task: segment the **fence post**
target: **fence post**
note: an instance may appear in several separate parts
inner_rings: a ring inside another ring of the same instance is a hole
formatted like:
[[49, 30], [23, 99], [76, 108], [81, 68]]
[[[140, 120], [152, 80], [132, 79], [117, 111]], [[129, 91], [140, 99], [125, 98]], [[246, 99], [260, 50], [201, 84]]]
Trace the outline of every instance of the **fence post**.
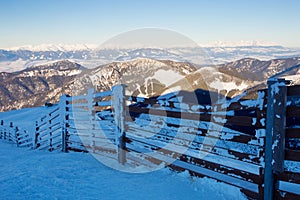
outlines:
[[264, 199], [269, 200], [273, 199], [275, 187], [276, 186], [274, 176], [274, 175], [284, 171], [284, 160], [285, 138], [286, 114], [286, 109], [287, 89], [285, 85], [287, 82], [283, 79], [279, 79], [273, 78], [268, 80], [267, 114], [266, 119], [266, 133], [265, 156], [264, 184]]
[[59, 106], [61, 118], [62, 119], [61, 123], [62, 131], [62, 151], [64, 152], [68, 152], [67, 142], [68, 140], [68, 129], [69, 125], [68, 121], [69, 119], [69, 115], [68, 113], [69, 109], [67, 105], [69, 104], [67, 97], [69, 96], [65, 95], [65, 94], [60, 97], [60, 99]]
[[6, 129], [3, 122], [3, 139], [6, 140], [7, 138], [6, 139], [7, 135], [7, 127]]
[[52, 142], [52, 127], [51, 116], [50, 112], [49, 114], [47, 113], [46, 115], [47, 119], [46, 117], [47, 123], [48, 128], [47, 126], [47, 128], [49, 132], [48, 139], [49, 145], [49, 149], [47, 150], [52, 151], [53, 151]]
[[32, 143], [33, 141], [33, 149], [34, 149], [38, 148], [37, 143], [38, 143], [39, 129], [38, 121], [36, 121], [36, 125], [34, 126], [36, 126], [35, 133], [34, 132]]
[[3, 130], [4, 122], [5, 121], [1, 120], [1, 124], [0, 135], [0, 139], [4, 138], [3, 137]]
[[126, 152], [125, 147], [126, 149], [125, 134], [125, 88], [126, 86], [122, 84], [118, 85], [117, 85], [112, 88], [112, 104], [114, 116], [114, 118], [116, 126], [116, 142], [118, 158], [119, 163], [123, 164], [124, 165], [126, 161]]
[[17, 147], [19, 147], [19, 143], [18, 139], [19, 133], [19, 129], [16, 125], [15, 130], [15, 134], [14, 138], [15, 136], [15, 142], [16, 140]]
[[88, 90], [87, 99], [88, 106], [89, 112], [89, 119], [91, 127], [91, 135], [90, 133], [91, 141], [91, 147], [94, 154], [95, 152], [96, 143], [95, 140], [96, 133], [95, 130], [95, 124], [94, 101], [94, 88], [92, 88]]
[[13, 134], [13, 122], [10, 122], [10, 124], [8, 132], [8, 140], [11, 141], [13, 140], [11, 139]]

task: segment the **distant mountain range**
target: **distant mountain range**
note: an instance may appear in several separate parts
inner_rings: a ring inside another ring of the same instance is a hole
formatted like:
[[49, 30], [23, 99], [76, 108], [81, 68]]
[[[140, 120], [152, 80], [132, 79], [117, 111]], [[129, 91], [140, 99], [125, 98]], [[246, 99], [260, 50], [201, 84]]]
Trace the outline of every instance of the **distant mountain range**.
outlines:
[[287, 77], [296, 83], [300, 83], [300, 67], [292, 67], [300, 64], [300, 58], [275, 59], [267, 61], [262, 61], [257, 59], [247, 58], [224, 64], [208, 67], [200, 67], [187, 62], [179, 62], [168, 60], [157, 60], [146, 58], [140, 58], [129, 61], [117, 62], [101, 65], [92, 69], [88, 69], [77, 63], [66, 60], [35, 66], [14, 73], [0, 72], [0, 111], [44, 105], [46, 101], [54, 103], [58, 101], [60, 96], [65, 93], [73, 96], [86, 93], [87, 89], [93, 87], [98, 91], [104, 91], [110, 89], [114, 84], [123, 83], [127, 85], [128, 94], [149, 97], [182, 90], [187, 91], [192, 91], [200, 89], [219, 92], [229, 97], [233, 97], [246, 90], [253, 88], [263, 88], [267, 79], [278, 74], [283, 77]]
[[158, 60], [164, 60], [166, 59], [181, 62], [185, 62], [187, 61], [197, 65], [215, 65], [230, 62], [247, 57], [248, 58], [256, 58], [262, 60], [269, 60], [278, 58], [299, 57], [300, 55], [300, 48], [289, 48], [281, 46], [265, 44], [257, 42], [245, 42], [240, 44], [231, 44], [217, 43], [216, 46], [197, 47], [160, 48], [128, 48], [124, 49], [112, 48], [101, 49], [97, 48], [97, 45], [52, 45], [26, 46], [7, 49], [0, 49], [0, 71], [5, 72], [12, 72], [19, 71], [34, 65], [40, 65], [67, 59], [82, 65], [88, 68], [94, 68], [100, 65], [107, 64], [116, 61], [125, 61], [134, 60], [138, 58], [148, 58]]

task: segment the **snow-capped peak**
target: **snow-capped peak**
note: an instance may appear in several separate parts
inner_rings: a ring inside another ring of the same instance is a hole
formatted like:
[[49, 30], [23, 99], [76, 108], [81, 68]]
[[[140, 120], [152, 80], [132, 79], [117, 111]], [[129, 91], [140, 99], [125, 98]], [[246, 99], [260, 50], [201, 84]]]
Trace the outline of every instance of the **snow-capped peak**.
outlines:
[[[95, 44], [42, 44], [40, 45], [27, 45], [19, 46], [15, 47], [5, 48], [5, 50], [17, 51], [18, 50], [26, 50], [35, 52], [42, 51], [60, 51], [64, 52], [71, 51], [90, 50], [94, 50], [99, 49], [99, 45]], [[252, 46], [280, 46], [280, 45], [273, 42], [259, 41], [248, 41], [243, 40], [239, 41], [217, 41], [209, 42], [205, 44], [201, 44], [198, 46], [205, 47], [231, 47]], [[116, 49], [116, 47], [108, 47], [108, 49]], [[135, 49], [137, 48], [133, 48], [131, 49]], [[188, 45], [187, 48], [189, 47]]]
[[27, 50], [35, 52], [40, 51], [64, 51], [62, 52], [71, 51], [90, 50], [96, 49], [99, 46], [95, 44], [42, 44], [40, 45], [26, 45], [15, 47], [7, 48], [6, 50], [16, 51], [19, 50]]
[[234, 47], [251, 46], [282, 46], [279, 44], [274, 43], [276, 42], [260, 41], [250, 41], [242, 40], [240, 41], [215, 41], [209, 42], [206, 44], [201, 45], [201, 46], [206, 47]]

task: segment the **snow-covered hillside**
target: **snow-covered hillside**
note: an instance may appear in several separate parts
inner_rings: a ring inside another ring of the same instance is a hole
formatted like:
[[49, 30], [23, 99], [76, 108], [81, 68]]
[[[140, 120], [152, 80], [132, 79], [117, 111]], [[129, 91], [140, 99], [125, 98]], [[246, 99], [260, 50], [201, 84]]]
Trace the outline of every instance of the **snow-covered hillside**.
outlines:
[[[208, 178], [192, 178], [186, 172], [178, 174], [167, 169], [147, 173], [137, 174], [125, 173], [108, 168], [96, 160], [92, 155], [85, 153], [76, 153], [50, 152], [39, 150], [31, 150], [23, 148], [17, 148], [16, 145], [0, 140], [0, 189], [1, 187], [0, 199], [99, 199], [104, 200], [109, 199], [113, 200], [126, 199], [162, 199], [166, 200], [187, 199], [245, 199], [244, 195], [236, 188], [216, 181]], [[26, 109], [4, 113], [0, 113], [0, 119], [13, 122], [21, 128], [25, 128], [31, 130], [35, 124], [35, 118], [39, 118], [41, 113], [46, 111], [49, 108], [40, 107], [42, 108]]]
[[212, 67], [200, 67], [187, 62], [178, 62], [170, 60], [157, 60], [146, 58], [141, 58], [129, 61], [115, 62], [99, 66], [93, 69], [87, 69], [83, 66], [67, 60], [41, 65], [37, 65], [18, 72], [11, 73], [1, 72], [0, 75], [0, 110], [9, 110], [19, 108], [37, 106], [43, 105], [47, 102], [55, 103], [63, 93], [73, 96], [83, 94], [85, 90], [94, 87], [98, 91], [110, 90], [112, 86], [121, 83], [127, 85], [128, 94], [149, 97], [165, 93], [170, 90], [175, 91], [183, 90], [192, 91], [199, 89], [214, 91], [221, 91], [224, 96], [233, 97], [244, 91], [257, 86], [261, 89], [265, 87], [266, 81], [269, 77], [274, 76], [279, 73], [285, 76], [297, 75], [300, 73], [298, 68], [292, 67], [300, 63], [300, 59], [296, 56], [295, 58], [279, 59], [264, 61], [256, 59], [246, 58], [229, 63]]

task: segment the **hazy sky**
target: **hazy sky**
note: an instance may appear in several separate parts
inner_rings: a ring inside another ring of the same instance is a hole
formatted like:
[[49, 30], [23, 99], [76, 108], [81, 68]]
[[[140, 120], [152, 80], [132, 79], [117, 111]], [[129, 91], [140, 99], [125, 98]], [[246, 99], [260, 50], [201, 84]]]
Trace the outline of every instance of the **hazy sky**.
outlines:
[[86, 43], [99, 44], [123, 32], [141, 28], [152, 27], [172, 30], [182, 34], [201, 44], [219, 40], [224, 41], [256, 40], [274, 42], [282, 45], [300, 47], [300, 17], [299, 13], [300, 1], [296, 0], [189, 0], [104, 0], [3, 0], [0, 3], [0, 47], [4, 48], [29, 44], [34, 45], [48, 43], [56, 44], [61, 43], [67, 44]]

